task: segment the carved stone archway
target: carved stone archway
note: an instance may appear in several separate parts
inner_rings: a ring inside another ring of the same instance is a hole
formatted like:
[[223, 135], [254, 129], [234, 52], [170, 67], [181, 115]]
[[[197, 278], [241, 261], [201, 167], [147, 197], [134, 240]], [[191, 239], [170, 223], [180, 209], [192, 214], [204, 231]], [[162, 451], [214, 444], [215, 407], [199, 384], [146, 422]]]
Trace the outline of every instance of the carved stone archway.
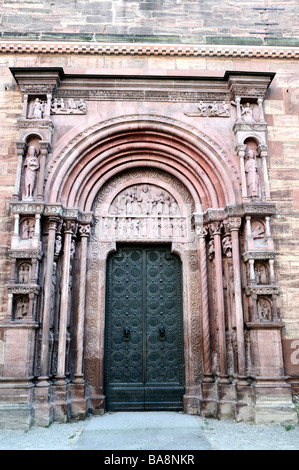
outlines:
[[[85, 417], [87, 410], [101, 414], [105, 409], [103, 390], [105, 288], [106, 259], [119, 242], [171, 243], [172, 251], [180, 256], [183, 266], [184, 331], [186, 383], [185, 411], [209, 416], [258, 421], [266, 415], [268, 420], [279, 407], [280, 416], [290, 421], [296, 416], [289, 386], [286, 382], [281, 346], [281, 322], [276, 300], [279, 293], [274, 270], [275, 251], [269, 220], [275, 212], [275, 205], [271, 203], [267, 167], [266, 124], [263, 113], [263, 99], [274, 75], [228, 72], [219, 80], [185, 78], [183, 89], [173, 90], [173, 81], [181, 82], [175, 77], [149, 77], [146, 98], [151, 104], [164, 101], [170, 106], [165, 116], [155, 112], [144, 114], [132, 111], [145, 99], [144, 78], [121, 80], [120, 90], [115, 89], [115, 78], [103, 77], [106, 89], [102, 90], [96, 77], [73, 78], [56, 68], [40, 70], [37, 75], [32, 70], [14, 69], [23, 93], [23, 112], [19, 122], [18, 167], [11, 207], [14, 218], [14, 231], [9, 255], [11, 259], [11, 275], [7, 285], [8, 303], [7, 316], [1, 326], [1, 336], [5, 338], [7, 359], [3, 372], [7, 384], [2, 389], [3, 404], [12, 389], [16, 414], [21, 408], [31, 424], [47, 425], [53, 420], [64, 422], [70, 417]], [[132, 102], [132, 87], [136, 91], [131, 113], [101, 120], [98, 114], [81, 120], [94, 100], [106, 100], [112, 106], [118, 98]], [[78, 120], [61, 139], [53, 121], [59, 123], [62, 113]], [[180, 112], [181, 120], [172, 118], [173, 104], [195, 105], [196, 112]], [[39, 159], [38, 165], [32, 166], [29, 191], [24, 192], [24, 179], [28, 172], [27, 157]], [[213, 130], [212, 119], [223, 119], [228, 138], [224, 144], [220, 132]], [[71, 101], [70, 93], [75, 93], [77, 110], [61, 108], [64, 97]], [[43, 102], [44, 114], [32, 113], [32, 105]], [[247, 101], [253, 108], [252, 119], [243, 113]], [[199, 123], [190, 124], [189, 117], [205, 119], [206, 127]], [[19, 349], [14, 350], [16, 344], [21, 346], [28, 360], [22, 361]], [[206, 101], [205, 113], [198, 106], [198, 99]], [[52, 149], [53, 132], [58, 134]], [[269, 390], [276, 395], [269, 402]], [[163, 82], [163, 93], [158, 89]]]

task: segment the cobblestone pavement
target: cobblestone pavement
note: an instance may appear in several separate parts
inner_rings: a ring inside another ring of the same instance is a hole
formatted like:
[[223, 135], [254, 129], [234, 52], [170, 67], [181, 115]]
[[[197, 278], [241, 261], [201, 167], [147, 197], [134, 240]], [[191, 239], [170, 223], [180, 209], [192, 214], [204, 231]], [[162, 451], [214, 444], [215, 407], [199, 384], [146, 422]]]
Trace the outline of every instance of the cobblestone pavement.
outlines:
[[287, 425], [257, 425], [249, 423], [238, 423], [231, 421], [221, 421], [193, 416], [172, 412], [137, 412], [133, 413], [117, 412], [89, 418], [84, 421], [73, 422], [65, 424], [52, 423], [48, 428], [40, 428], [32, 427], [28, 431], [12, 430], [0, 430], [0, 450], [134, 450], [299, 450], [299, 426]]

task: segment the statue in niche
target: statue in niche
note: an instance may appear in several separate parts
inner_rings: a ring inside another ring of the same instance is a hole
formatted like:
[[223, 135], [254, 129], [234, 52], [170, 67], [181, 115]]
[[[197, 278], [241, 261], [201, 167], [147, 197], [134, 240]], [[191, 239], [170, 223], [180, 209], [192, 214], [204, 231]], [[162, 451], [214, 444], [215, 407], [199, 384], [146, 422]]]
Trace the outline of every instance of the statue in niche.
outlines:
[[34, 101], [32, 110], [30, 118], [33, 119], [43, 119], [44, 115], [45, 105], [44, 101], [43, 103], [39, 98], [36, 98]]
[[264, 284], [264, 285], [268, 283], [268, 274], [266, 266], [262, 264], [257, 264], [255, 268], [255, 272], [256, 282], [258, 284]]
[[28, 263], [24, 263], [20, 265], [18, 271], [18, 283], [21, 284], [25, 284], [29, 283], [30, 279], [30, 275], [31, 265]]
[[28, 149], [26, 158], [24, 164], [24, 183], [25, 195], [24, 199], [28, 199], [32, 200], [35, 198], [33, 197], [37, 176], [37, 172], [40, 166], [39, 163], [37, 150], [35, 146], [30, 146]]
[[247, 102], [245, 106], [241, 105], [241, 112], [242, 120], [247, 123], [251, 123], [255, 122], [255, 121], [253, 117], [253, 110], [249, 102], [248, 104]]
[[271, 317], [271, 306], [268, 300], [262, 299], [261, 298], [258, 302], [258, 314], [261, 321], [265, 320], [266, 321], [270, 321]]
[[28, 314], [28, 299], [24, 297], [25, 298], [20, 298], [16, 301], [15, 312], [15, 319], [18, 320], [23, 320]]
[[32, 219], [27, 219], [21, 223], [21, 239], [24, 240], [31, 239], [34, 237], [35, 231], [35, 221]]
[[248, 196], [251, 197], [259, 197], [259, 177], [257, 164], [255, 156], [255, 152], [251, 149], [247, 149], [247, 160], [245, 166], [245, 171], [247, 178], [247, 182]]

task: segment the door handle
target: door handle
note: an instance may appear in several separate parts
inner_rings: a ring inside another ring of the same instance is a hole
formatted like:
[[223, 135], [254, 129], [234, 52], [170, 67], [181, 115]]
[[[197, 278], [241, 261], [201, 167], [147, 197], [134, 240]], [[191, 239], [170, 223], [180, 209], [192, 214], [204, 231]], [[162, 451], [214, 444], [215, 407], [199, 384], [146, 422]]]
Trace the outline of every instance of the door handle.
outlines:
[[125, 326], [123, 331], [125, 339], [128, 339], [130, 334], [130, 327], [126, 326]]
[[162, 321], [161, 324], [159, 328], [159, 332], [160, 338], [161, 341], [165, 340], [165, 336], [166, 330], [163, 324], [162, 325]]

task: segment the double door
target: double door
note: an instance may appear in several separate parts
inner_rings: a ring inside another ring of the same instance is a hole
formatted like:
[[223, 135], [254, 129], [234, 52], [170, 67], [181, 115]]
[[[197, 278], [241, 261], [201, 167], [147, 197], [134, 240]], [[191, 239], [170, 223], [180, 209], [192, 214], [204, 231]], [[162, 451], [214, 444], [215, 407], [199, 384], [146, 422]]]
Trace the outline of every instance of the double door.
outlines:
[[177, 255], [172, 254], [169, 246], [137, 245], [120, 245], [115, 253], [109, 257], [107, 264], [106, 321], [105, 354], [105, 393], [107, 410], [178, 410], [183, 408], [184, 380], [182, 287], [181, 261]]

